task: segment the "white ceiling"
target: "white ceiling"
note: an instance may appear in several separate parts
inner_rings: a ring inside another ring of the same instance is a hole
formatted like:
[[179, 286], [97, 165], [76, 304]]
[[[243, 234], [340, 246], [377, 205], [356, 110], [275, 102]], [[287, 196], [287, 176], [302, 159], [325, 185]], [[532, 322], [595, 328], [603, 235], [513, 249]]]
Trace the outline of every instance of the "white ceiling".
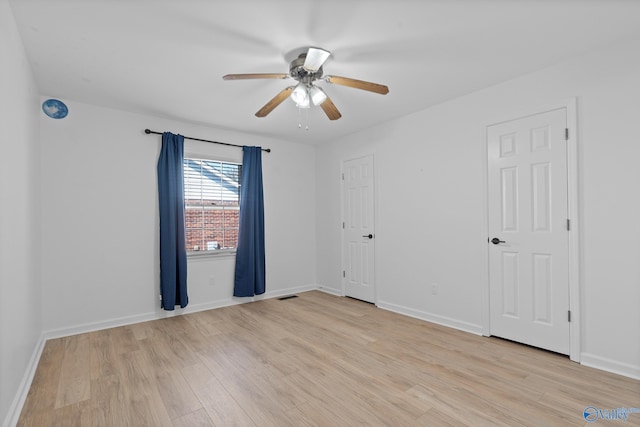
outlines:
[[[565, 59], [640, 33], [640, 1], [626, 0], [394, 0], [342, 1], [273, 0], [267, 1], [163, 0], [10, 0], [17, 24], [42, 95], [132, 111], [301, 142], [321, 143], [557, 63]], [[292, 80], [257, 80], [223, 81], [224, 74], [261, 72], [288, 73], [288, 63], [309, 46], [321, 47], [333, 53], [324, 66], [325, 75], [337, 75], [386, 84], [391, 91], [385, 96], [346, 87], [320, 82], [344, 117], [330, 122], [319, 107], [308, 112], [309, 131], [305, 131], [306, 111], [302, 112], [303, 129], [298, 129], [298, 109], [288, 99], [264, 119], [253, 114], [284, 87], [292, 85]], [[158, 129], [177, 132], [181, 129]]]

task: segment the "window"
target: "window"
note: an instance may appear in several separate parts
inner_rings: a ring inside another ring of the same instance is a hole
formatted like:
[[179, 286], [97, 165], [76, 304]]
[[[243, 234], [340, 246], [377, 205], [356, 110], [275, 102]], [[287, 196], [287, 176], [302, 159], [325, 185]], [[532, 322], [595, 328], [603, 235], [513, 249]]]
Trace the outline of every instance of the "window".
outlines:
[[241, 165], [232, 163], [203, 159], [185, 158], [183, 164], [184, 174], [186, 245], [187, 252], [215, 251], [227, 249], [235, 249], [237, 245], [239, 224], [239, 205]]

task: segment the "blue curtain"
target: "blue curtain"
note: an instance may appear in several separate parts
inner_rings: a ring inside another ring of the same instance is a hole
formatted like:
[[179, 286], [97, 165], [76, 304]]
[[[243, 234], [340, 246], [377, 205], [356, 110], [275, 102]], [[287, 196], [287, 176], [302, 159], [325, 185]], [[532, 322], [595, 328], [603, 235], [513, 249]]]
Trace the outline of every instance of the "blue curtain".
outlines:
[[160, 271], [161, 307], [165, 310], [173, 311], [177, 304], [182, 308], [186, 307], [188, 303], [187, 288], [187, 265], [185, 235], [184, 182], [183, 170], [184, 148], [184, 136], [165, 132], [162, 136], [162, 146], [157, 166], [159, 199], [160, 229]]
[[265, 253], [264, 230], [264, 211], [261, 156], [262, 152], [261, 147], [253, 147], [243, 146], [243, 153], [240, 202], [239, 234], [236, 255], [234, 291], [233, 295], [237, 297], [249, 297], [265, 293]]

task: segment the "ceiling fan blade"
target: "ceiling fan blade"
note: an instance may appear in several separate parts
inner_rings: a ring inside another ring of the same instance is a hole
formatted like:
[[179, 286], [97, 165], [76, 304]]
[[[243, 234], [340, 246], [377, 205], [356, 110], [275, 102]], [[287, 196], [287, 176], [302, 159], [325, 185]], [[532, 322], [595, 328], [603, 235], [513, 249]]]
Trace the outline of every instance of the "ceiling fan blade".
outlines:
[[287, 74], [275, 73], [256, 73], [252, 74], [230, 74], [223, 76], [223, 80], [232, 80], [253, 79], [284, 79], [290, 76]]
[[317, 72], [324, 63], [328, 58], [330, 56], [330, 52], [323, 49], [310, 47], [307, 52], [305, 60], [303, 67], [306, 71], [313, 72]]
[[329, 97], [327, 96], [326, 100], [321, 104], [320, 105], [323, 110], [327, 116], [330, 120], [336, 120], [342, 117], [341, 113], [339, 111]]
[[254, 114], [258, 117], [265, 117], [286, 99], [289, 97], [294, 88], [295, 87], [287, 87], [279, 93], [262, 107], [259, 111]]
[[343, 77], [335, 76], [326, 76], [325, 80], [330, 83], [364, 90], [380, 94], [386, 94], [390, 91], [387, 86], [379, 84], [355, 79]]

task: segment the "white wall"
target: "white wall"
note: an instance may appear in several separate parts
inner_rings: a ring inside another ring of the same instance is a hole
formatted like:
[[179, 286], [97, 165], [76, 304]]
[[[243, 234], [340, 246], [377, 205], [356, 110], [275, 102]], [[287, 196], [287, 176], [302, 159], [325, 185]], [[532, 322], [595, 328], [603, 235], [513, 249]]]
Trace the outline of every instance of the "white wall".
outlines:
[[16, 28], [11, 9], [6, 0], [0, 0], [0, 55], [2, 62], [0, 69], [0, 167], [0, 423], [7, 425], [16, 409], [18, 396], [24, 390], [30, 361], [35, 354], [41, 335], [41, 292], [39, 271], [40, 255], [39, 190], [39, 155], [38, 132], [39, 100], [35, 83], [24, 52], [23, 46]]
[[[66, 99], [70, 111], [67, 119], [54, 121], [45, 117], [41, 119], [42, 162], [43, 290], [43, 319], [46, 336], [54, 336], [159, 317], [166, 315], [159, 307], [158, 221], [156, 165], [161, 143], [161, 136], [143, 134], [146, 128], [243, 145], [258, 145], [271, 148], [272, 152], [263, 154], [263, 173], [265, 201], [267, 272], [267, 297], [315, 287], [315, 239], [312, 228], [315, 223], [314, 154], [313, 147], [220, 130], [83, 104]], [[232, 299], [234, 257], [190, 260], [188, 274], [189, 311], [226, 305], [247, 299]], [[185, 153], [241, 161], [242, 149], [185, 140]]]
[[[318, 209], [318, 284], [330, 290], [341, 293], [340, 222], [340, 165], [343, 160], [371, 152], [375, 156], [377, 179], [376, 277], [378, 305], [478, 333], [482, 331], [482, 301], [486, 286], [486, 237], [483, 233], [484, 130], [488, 124], [538, 110], [543, 105], [561, 104], [568, 98], [577, 97], [579, 138], [579, 186], [581, 229], [581, 305], [582, 339], [581, 358], [583, 363], [640, 378], [640, 195], [637, 188], [640, 181], [640, 121], [640, 39], [625, 42], [532, 74], [451, 101], [318, 148], [316, 161]], [[431, 295], [429, 285], [434, 282], [440, 283], [438, 296]]]

